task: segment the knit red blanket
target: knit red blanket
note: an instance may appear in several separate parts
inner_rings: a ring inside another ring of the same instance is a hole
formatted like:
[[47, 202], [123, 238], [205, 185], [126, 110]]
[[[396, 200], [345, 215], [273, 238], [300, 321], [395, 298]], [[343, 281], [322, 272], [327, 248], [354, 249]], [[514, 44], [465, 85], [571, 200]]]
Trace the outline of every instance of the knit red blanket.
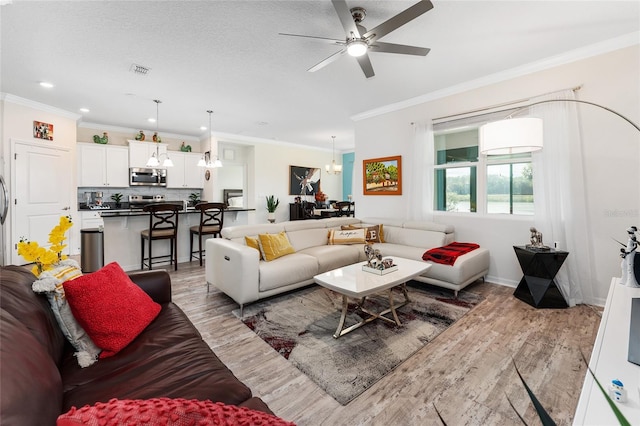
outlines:
[[442, 264], [453, 265], [458, 257], [480, 247], [478, 244], [470, 243], [453, 242], [446, 246], [431, 249], [424, 253], [422, 257], [423, 260], [427, 261], [427, 260]]

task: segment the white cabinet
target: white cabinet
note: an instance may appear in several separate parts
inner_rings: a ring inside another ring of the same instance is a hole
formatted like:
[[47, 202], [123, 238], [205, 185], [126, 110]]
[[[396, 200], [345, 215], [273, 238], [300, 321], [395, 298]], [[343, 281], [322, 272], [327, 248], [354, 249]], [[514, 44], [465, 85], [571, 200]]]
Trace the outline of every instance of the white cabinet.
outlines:
[[167, 144], [161, 143], [128, 140], [129, 146], [129, 167], [138, 167], [142, 168], [147, 167], [146, 164], [152, 154], [157, 152], [159, 156], [160, 168], [166, 156], [161, 154], [167, 154]]
[[197, 166], [202, 154], [170, 151], [169, 155], [174, 165], [173, 167], [167, 169], [167, 188], [203, 188], [204, 184], [204, 168]]
[[129, 187], [129, 167], [128, 163], [129, 157], [129, 151], [127, 147], [92, 144], [78, 143], [78, 187]]

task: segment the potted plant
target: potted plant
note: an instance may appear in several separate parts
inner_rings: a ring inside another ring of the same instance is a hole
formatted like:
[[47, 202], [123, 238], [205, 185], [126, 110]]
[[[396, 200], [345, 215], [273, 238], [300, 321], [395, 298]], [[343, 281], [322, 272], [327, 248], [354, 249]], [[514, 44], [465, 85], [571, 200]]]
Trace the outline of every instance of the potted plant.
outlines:
[[200, 200], [200, 194], [194, 192], [189, 195], [191, 206], [195, 206]]
[[279, 204], [279, 199], [275, 198], [274, 194], [266, 197], [267, 208], [268, 214], [268, 220], [271, 224], [275, 222], [275, 212]]
[[123, 197], [123, 194], [121, 193], [115, 193], [111, 195], [111, 199], [115, 202], [115, 207], [117, 208], [121, 207], [121, 201]]

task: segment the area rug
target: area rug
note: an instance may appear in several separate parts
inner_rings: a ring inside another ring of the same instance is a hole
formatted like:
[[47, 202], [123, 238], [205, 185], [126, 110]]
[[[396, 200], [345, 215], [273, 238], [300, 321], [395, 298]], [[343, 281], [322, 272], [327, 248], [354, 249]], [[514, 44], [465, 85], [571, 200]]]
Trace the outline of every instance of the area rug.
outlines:
[[[398, 310], [400, 326], [380, 320], [375, 320], [337, 339], [333, 338], [340, 316], [342, 296], [322, 287], [315, 286], [255, 303], [245, 307], [242, 321], [277, 352], [287, 359], [342, 405], [347, 404], [431, 341], [483, 300], [481, 296], [465, 291], [460, 292], [457, 299], [453, 297], [453, 292], [417, 283], [408, 286], [411, 302]], [[383, 310], [389, 305], [385, 296], [367, 299], [365, 308], [376, 311]], [[346, 322], [347, 326], [361, 320], [350, 298], [350, 310]], [[394, 300], [403, 301], [402, 292], [398, 289], [394, 294]], [[238, 309], [233, 313], [238, 317]]]

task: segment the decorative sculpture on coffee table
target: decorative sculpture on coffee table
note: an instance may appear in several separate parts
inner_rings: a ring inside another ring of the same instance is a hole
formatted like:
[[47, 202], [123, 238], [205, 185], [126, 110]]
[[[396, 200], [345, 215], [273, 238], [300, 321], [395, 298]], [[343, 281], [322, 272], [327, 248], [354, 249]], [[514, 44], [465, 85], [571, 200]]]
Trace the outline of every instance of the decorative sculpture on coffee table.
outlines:
[[530, 244], [526, 244], [526, 248], [537, 251], [548, 251], [551, 249], [543, 244], [543, 238], [542, 233], [538, 231], [535, 227], [531, 227], [530, 230], [531, 234], [530, 239]]
[[620, 257], [623, 259], [621, 264], [622, 272], [622, 277], [620, 283], [629, 287], [640, 287], [640, 265], [635, 265], [635, 260], [637, 253], [638, 242], [636, 236], [637, 228], [636, 226], [632, 226], [627, 229], [628, 237], [628, 241], [626, 247], [620, 249]]
[[374, 249], [371, 244], [366, 244], [364, 247], [364, 251], [367, 258], [367, 262], [366, 266], [373, 269], [380, 270], [385, 270], [395, 266], [392, 258], [387, 258], [383, 259], [381, 254], [378, 249]]

